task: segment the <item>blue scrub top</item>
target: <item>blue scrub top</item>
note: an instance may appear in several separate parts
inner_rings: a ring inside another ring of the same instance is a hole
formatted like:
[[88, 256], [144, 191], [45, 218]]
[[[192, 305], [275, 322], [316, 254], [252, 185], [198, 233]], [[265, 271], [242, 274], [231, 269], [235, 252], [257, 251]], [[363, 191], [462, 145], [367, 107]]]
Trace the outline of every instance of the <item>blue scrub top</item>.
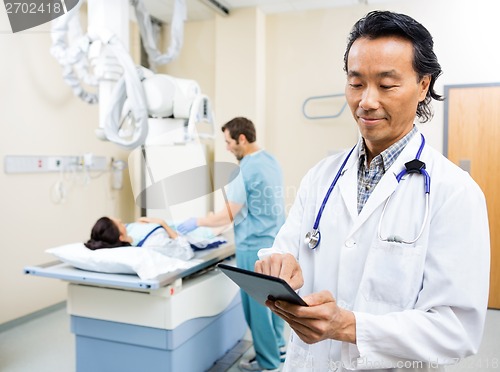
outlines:
[[260, 150], [252, 154], [245, 156], [240, 162], [240, 175], [228, 187], [228, 200], [232, 202], [245, 205], [235, 218], [234, 225], [236, 250], [256, 250], [272, 246], [274, 239], [285, 220], [284, 188], [281, 168], [275, 158], [264, 150]]

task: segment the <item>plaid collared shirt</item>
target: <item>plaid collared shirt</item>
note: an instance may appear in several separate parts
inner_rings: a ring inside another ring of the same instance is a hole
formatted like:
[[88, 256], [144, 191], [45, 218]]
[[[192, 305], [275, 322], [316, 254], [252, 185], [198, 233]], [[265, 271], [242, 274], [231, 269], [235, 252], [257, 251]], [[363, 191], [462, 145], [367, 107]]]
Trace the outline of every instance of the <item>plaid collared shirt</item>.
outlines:
[[394, 162], [411, 139], [417, 132], [416, 126], [413, 126], [413, 128], [408, 134], [385, 150], [380, 154], [373, 158], [369, 165], [367, 163], [365, 142], [363, 138], [363, 146], [361, 146], [359, 157], [358, 180], [357, 206], [359, 214], [363, 208], [372, 192], [386, 171]]

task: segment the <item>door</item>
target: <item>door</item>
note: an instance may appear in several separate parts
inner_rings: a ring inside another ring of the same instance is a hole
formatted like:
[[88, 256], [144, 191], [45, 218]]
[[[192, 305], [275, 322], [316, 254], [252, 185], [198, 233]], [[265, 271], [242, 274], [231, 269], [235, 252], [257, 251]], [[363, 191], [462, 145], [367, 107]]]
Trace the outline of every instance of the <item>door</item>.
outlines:
[[444, 141], [444, 154], [453, 162], [468, 171], [484, 192], [487, 202], [491, 241], [491, 265], [489, 307], [500, 309], [500, 169], [500, 99], [500, 83], [494, 84], [445, 86], [445, 95], [448, 99], [445, 114]]

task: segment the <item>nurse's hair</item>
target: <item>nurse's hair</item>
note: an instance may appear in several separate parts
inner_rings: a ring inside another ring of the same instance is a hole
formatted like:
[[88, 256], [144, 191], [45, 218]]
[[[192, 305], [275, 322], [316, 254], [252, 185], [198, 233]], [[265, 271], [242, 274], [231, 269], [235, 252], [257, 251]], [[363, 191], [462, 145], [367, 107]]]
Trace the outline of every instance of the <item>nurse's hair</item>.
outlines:
[[246, 138], [249, 143], [252, 143], [256, 141], [256, 130], [254, 125], [252, 121], [244, 117], [237, 117], [224, 124], [221, 128], [222, 132], [225, 132], [225, 130], [228, 130], [231, 138], [235, 140], [238, 144], [239, 142], [238, 138], [242, 133]]
[[120, 240], [120, 232], [117, 225], [109, 218], [107, 217], [102, 217], [97, 220], [91, 231], [91, 238], [84, 245], [91, 250], [95, 250], [105, 248], [112, 248], [126, 246], [130, 246], [131, 244]]
[[412, 42], [414, 54], [413, 61], [413, 67], [420, 79], [427, 75], [431, 77], [428, 91], [426, 97], [423, 101], [418, 103], [416, 114], [419, 118], [421, 122], [426, 122], [432, 118], [433, 114], [430, 103], [434, 99], [441, 101], [445, 98], [437, 94], [434, 90], [434, 85], [436, 80], [442, 73], [441, 67], [433, 50], [433, 38], [427, 29], [417, 21], [407, 15], [386, 11], [372, 11], [354, 25], [348, 38], [348, 42], [344, 57], [344, 71], [347, 72], [348, 64], [348, 55], [352, 45], [358, 38], [376, 39], [380, 37], [391, 36], [397, 36], [403, 38]]

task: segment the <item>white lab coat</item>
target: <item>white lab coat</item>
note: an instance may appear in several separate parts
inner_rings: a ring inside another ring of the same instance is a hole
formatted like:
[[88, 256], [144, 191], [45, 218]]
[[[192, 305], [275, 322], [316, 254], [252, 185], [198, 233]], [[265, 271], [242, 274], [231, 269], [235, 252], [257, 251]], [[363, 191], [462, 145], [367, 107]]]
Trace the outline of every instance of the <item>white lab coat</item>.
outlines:
[[319, 226], [322, 235], [320, 245], [316, 250], [310, 250], [303, 241], [306, 233], [311, 230], [324, 197], [347, 153], [328, 157], [311, 169], [303, 179], [293, 207], [272, 248], [260, 250], [260, 255], [289, 252], [298, 259], [303, 271], [304, 285], [299, 291], [301, 296], [329, 289], [340, 306], [354, 312], [356, 320], [357, 345], [329, 340], [310, 345], [304, 343], [292, 331], [285, 366], [285, 372], [352, 370], [411, 371], [444, 370], [442, 366], [477, 352], [482, 336], [487, 304], [489, 280], [489, 229], [484, 195], [470, 176], [428, 145], [424, 147], [421, 157], [431, 177], [430, 214], [421, 238], [413, 245], [383, 242], [376, 236], [384, 202], [392, 194], [382, 225], [382, 236], [398, 235], [407, 240], [413, 240], [419, 232], [424, 216], [424, 178], [418, 174], [405, 175], [398, 186], [395, 175], [404, 169], [404, 163], [414, 159], [422, 140], [418, 132], [376, 186], [359, 216], [357, 210], [358, 154], [361, 140], [357, 145], [327, 203]]

